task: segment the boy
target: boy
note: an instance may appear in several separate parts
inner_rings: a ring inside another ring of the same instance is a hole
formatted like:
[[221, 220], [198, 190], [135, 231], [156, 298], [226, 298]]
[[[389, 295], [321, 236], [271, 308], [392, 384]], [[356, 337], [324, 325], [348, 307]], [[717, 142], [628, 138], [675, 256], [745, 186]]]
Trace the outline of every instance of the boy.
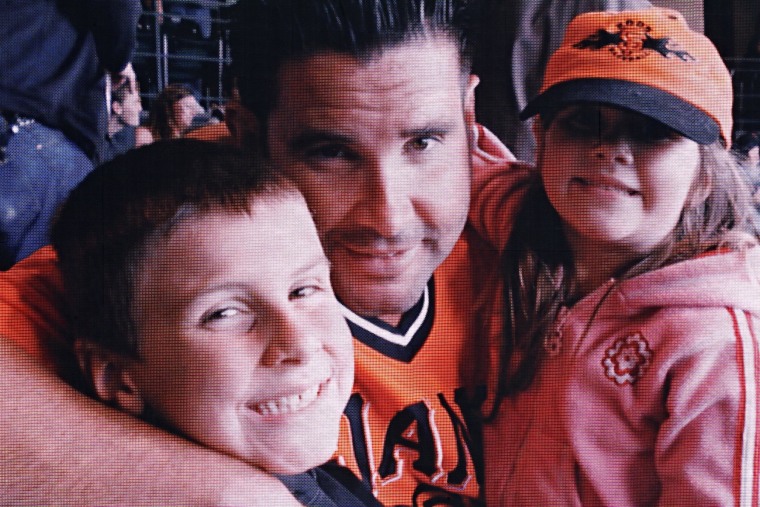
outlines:
[[210, 143], [186, 140], [156, 143], [118, 158], [94, 171], [70, 196], [53, 230], [53, 244], [57, 251], [77, 333], [77, 356], [96, 396], [115, 407], [274, 474], [294, 476], [280, 478], [304, 505], [379, 505], [351, 474], [341, 474], [332, 466], [307, 471], [328, 460], [336, 447], [340, 417], [351, 391], [353, 372], [351, 337], [332, 291], [329, 266], [304, 199], [292, 185], [263, 166], [251, 168], [251, 161], [233, 150]]

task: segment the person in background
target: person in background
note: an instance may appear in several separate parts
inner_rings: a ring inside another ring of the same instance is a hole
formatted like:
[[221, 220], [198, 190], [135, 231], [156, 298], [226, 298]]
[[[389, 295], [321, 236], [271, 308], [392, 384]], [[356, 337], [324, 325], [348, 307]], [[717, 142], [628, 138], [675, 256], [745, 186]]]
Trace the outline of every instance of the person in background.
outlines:
[[341, 414], [351, 392], [353, 373], [352, 339], [330, 285], [329, 266], [305, 201], [292, 184], [264, 164], [223, 145], [189, 140], [161, 141], [136, 150], [94, 170], [72, 191], [52, 230], [52, 242], [59, 260], [77, 337], [76, 349], [83, 372], [97, 397], [108, 404], [189, 439], [277, 475], [305, 505], [359, 507], [380, 505], [359, 480], [336, 464], [321, 466], [336, 449]]
[[486, 498], [488, 505], [757, 505], [760, 440], [758, 429], [760, 294], [760, 252], [757, 220], [744, 179], [730, 153], [733, 91], [730, 75], [714, 45], [705, 36], [690, 29], [680, 12], [653, 7], [649, 10], [582, 14], [570, 23], [560, 49], [550, 58], [541, 91], [522, 113], [523, 119], [537, 115], [538, 162], [518, 213], [503, 213], [502, 200], [510, 195], [512, 185], [498, 185], [504, 175], [477, 181], [471, 218], [503, 250], [504, 326], [497, 405], [486, 431], [497, 445], [486, 447]]
[[125, 152], [136, 147], [136, 132], [139, 125], [143, 109], [139, 92], [139, 84], [127, 77], [123, 82], [112, 88], [110, 106], [111, 112], [109, 116], [107, 134], [105, 138], [98, 148], [97, 166]]
[[97, 146], [106, 134], [107, 115], [105, 73], [111, 73], [118, 84], [126, 75], [135, 80], [130, 63], [135, 45], [137, 21], [141, 11], [139, 0], [9, 0], [0, 5], [0, 143], [0, 270], [6, 269], [49, 242], [49, 226], [57, 208], [71, 190], [92, 168]]
[[163, 89], [151, 105], [148, 125], [137, 128], [137, 146], [141, 146], [157, 140], [163, 140], [181, 138], [197, 125], [197, 117], [204, 116], [205, 111], [196, 98], [191, 88], [181, 84], [172, 84]]

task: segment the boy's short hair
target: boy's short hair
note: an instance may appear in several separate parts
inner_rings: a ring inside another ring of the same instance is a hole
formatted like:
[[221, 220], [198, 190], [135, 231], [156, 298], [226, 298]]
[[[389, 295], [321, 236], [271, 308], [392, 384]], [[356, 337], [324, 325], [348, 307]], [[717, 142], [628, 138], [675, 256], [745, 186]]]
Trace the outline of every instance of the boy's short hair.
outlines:
[[211, 209], [220, 209], [234, 213], [248, 213], [253, 196], [297, 191], [286, 180], [271, 170], [265, 163], [231, 147], [203, 141], [181, 139], [157, 142], [126, 153], [95, 169], [71, 193], [52, 229], [52, 243], [57, 252], [72, 315], [71, 319], [77, 337], [99, 344], [110, 351], [134, 358], [138, 357], [137, 333], [131, 311], [134, 298], [134, 284], [152, 239], [170, 233], [181, 218], [194, 211], [202, 213]]
[[469, 76], [472, 57], [472, 34], [476, 31], [473, 22], [476, 17], [474, 0], [247, 0], [236, 3], [231, 41], [233, 68], [242, 103], [254, 113], [262, 125], [265, 125], [270, 111], [277, 99], [277, 74], [284, 63], [304, 59], [323, 51], [332, 51], [362, 58], [372, 57], [383, 51], [427, 34], [445, 35], [458, 45], [463, 74]]

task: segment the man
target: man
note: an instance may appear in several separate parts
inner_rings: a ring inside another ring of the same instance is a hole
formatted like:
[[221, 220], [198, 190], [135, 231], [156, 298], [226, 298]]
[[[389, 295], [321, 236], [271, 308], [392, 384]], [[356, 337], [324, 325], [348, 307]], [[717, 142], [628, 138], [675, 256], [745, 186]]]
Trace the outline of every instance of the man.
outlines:
[[48, 228], [57, 208], [71, 190], [91, 169], [96, 146], [105, 134], [106, 120], [106, 72], [113, 74], [118, 82], [125, 74], [134, 77], [130, 62], [136, 41], [136, 26], [140, 8], [138, 0], [32, 0], [28, 1], [12, 0], [0, 6], [0, 147], [0, 270], [5, 269], [48, 243]]
[[[468, 40], [462, 24], [468, 13], [454, 0], [291, 1], [240, 2], [233, 51], [242, 105], [229, 109], [230, 130], [239, 144], [258, 147], [291, 176], [305, 196], [333, 270], [332, 281], [356, 340], [356, 389], [346, 409], [346, 423], [338, 454], [387, 505], [466, 505], [476, 503], [482, 478], [480, 412], [485, 408], [488, 343], [499, 330], [490, 328], [496, 273], [487, 278], [494, 258], [465, 227], [469, 200], [470, 156], [477, 133], [474, 115], [474, 92], [478, 79], [469, 74]], [[3, 464], [13, 475], [3, 486], [20, 501], [72, 501], [99, 503], [212, 503], [285, 504], [277, 485], [261, 474], [158, 433], [89, 403], [40, 370], [8, 343], [0, 356], [7, 365], [2, 374], [0, 412], [5, 413], [0, 436], [20, 446]], [[38, 254], [0, 279], [2, 321], [14, 320], [0, 331], [45, 358], [43, 341], [67, 347], [61, 336], [65, 320], [48, 306], [59, 290], [49, 251]], [[41, 481], [47, 489], [38, 497], [22, 492], [20, 474], [34, 484]], [[2, 407], [23, 402], [25, 411], [11, 415]], [[36, 296], [47, 291], [36, 309], [22, 302]], [[55, 486], [44, 480], [51, 470], [62, 477]], [[14, 383], [35, 395], [21, 397]], [[50, 420], [49, 407], [54, 407], [57, 420]], [[195, 490], [181, 489], [196, 480]], [[65, 486], [79, 483], [74, 493]]]
[[140, 115], [143, 109], [139, 92], [139, 84], [130, 78], [126, 78], [120, 83], [116, 83], [111, 91], [110, 112], [108, 120], [107, 134], [98, 147], [98, 154], [97, 163], [101, 164], [131, 149], [136, 147], [136, 130], [140, 123]]

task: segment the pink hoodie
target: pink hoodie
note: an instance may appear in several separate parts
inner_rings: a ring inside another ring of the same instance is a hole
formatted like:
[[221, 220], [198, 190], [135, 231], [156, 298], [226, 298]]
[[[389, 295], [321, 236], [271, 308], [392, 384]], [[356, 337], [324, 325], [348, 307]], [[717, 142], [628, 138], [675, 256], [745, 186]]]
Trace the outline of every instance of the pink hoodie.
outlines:
[[[505, 399], [496, 421], [485, 428], [486, 504], [500, 507], [531, 505], [665, 505], [669, 506], [758, 505], [758, 468], [760, 453], [757, 427], [760, 360], [757, 334], [760, 330], [760, 247], [741, 252], [721, 253], [684, 261], [622, 282], [610, 281], [562, 313], [551, 336], [545, 342], [548, 354], [531, 388], [514, 399]], [[501, 248], [506, 240], [518, 191], [529, 169], [511, 162], [511, 156], [491, 134], [481, 129], [475, 171], [471, 221], [482, 234]]]

